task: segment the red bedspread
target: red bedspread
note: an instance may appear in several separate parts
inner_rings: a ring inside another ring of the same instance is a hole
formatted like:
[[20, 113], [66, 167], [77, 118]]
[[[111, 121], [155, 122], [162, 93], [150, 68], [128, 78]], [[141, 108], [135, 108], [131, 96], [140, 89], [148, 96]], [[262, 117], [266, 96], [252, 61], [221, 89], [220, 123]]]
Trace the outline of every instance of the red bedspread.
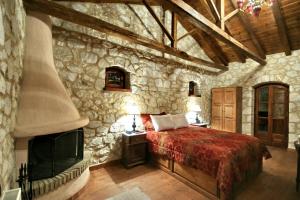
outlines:
[[272, 157], [265, 146], [258, 139], [254, 137], [236, 133], [232, 133], [211, 129], [196, 127], [189, 127], [187, 128], [183, 128], [159, 132], [151, 131], [147, 131], [147, 138], [150, 142], [150, 151], [161, 155], [165, 155], [178, 162], [201, 170], [217, 179], [219, 188], [225, 195], [229, 195], [232, 190], [233, 182], [236, 181], [241, 181], [245, 173], [250, 170], [251, 166], [256, 162], [261, 163], [263, 155], [266, 159]]

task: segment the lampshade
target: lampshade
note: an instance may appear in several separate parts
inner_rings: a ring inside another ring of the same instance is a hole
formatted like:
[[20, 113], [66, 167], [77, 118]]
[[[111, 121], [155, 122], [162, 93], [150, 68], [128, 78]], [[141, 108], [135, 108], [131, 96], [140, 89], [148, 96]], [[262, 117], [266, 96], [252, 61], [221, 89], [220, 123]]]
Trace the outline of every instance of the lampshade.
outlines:
[[140, 113], [138, 106], [134, 103], [129, 103], [127, 106], [127, 110], [128, 114], [135, 115], [141, 114]]
[[200, 105], [192, 105], [191, 107], [191, 111], [197, 112], [201, 112], [201, 110]]

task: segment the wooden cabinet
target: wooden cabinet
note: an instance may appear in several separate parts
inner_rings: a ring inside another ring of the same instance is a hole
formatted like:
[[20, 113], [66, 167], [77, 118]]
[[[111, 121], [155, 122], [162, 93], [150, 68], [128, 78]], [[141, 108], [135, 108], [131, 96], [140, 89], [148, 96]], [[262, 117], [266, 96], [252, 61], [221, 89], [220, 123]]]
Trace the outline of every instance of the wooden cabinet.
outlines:
[[146, 133], [133, 133], [131, 134], [123, 133], [122, 138], [122, 162], [126, 168], [132, 167], [136, 165], [146, 163], [147, 147]]
[[211, 128], [232, 132], [241, 132], [241, 117], [242, 107], [241, 109], [242, 101], [242, 88], [240, 87], [232, 87], [228, 88], [213, 88], [212, 91], [212, 104], [211, 112], [212, 110], [211, 117]]
[[287, 148], [288, 144], [288, 132], [289, 110], [289, 86], [281, 83], [272, 82], [270, 83], [266, 83], [255, 86], [255, 114], [254, 135], [262, 140], [265, 144], [270, 145]]

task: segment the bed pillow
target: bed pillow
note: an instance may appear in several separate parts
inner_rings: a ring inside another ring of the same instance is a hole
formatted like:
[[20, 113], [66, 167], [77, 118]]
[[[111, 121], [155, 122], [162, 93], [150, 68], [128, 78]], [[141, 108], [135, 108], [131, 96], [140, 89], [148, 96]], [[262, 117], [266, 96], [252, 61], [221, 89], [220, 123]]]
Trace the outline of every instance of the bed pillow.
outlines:
[[[154, 129], [151, 119], [150, 115], [152, 115], [150, 114], [141, 114], [140, 117], [141, 115], [141, 119], [146, 131], [153, 131]], [[167, 115], [165, 114], [167, 113], [163, 112], [159, 114], [152, 114], [153, 115]]]
[[179, 128], [188, 127], [189, 125], [189, 124], [185, 116], [185, 114], [177, 114], [175, 115], [171, 115], [172, 120], [175, 126], [175, 129]]
[[154, 115], [150, 115], [155, 131], [161, 131], [165, 130], [174, 129], [175, 127], [175, 125], [172, 119], [171, 115], [164, 115], [160, 116]]

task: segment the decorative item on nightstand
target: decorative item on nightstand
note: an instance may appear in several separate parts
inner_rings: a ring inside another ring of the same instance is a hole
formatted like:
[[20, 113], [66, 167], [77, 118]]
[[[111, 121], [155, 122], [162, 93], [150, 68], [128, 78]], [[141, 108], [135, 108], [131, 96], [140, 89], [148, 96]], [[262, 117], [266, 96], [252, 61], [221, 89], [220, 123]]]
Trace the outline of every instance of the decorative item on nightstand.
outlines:
[[139, 115], [140, 113], [138, 108], [136, 104], [135, 103], [131, 103], [133, 104], [128, 105], [127, 110], [129, 115], [133, 115], [132, 131], [127, 131], [128, 134], [135, 133], [140, 133], [140, 131], [137, 131], [136, 128], [136, 115]]
[[196, 124], [200, 124], [202, 122], [200, 121], [198, 116], [201, 111], [201, 109], [199, 105], [195, 105], [192, 107], [192, 111], [195, 112], [196, 116], [195, 118], [195, 122]]

